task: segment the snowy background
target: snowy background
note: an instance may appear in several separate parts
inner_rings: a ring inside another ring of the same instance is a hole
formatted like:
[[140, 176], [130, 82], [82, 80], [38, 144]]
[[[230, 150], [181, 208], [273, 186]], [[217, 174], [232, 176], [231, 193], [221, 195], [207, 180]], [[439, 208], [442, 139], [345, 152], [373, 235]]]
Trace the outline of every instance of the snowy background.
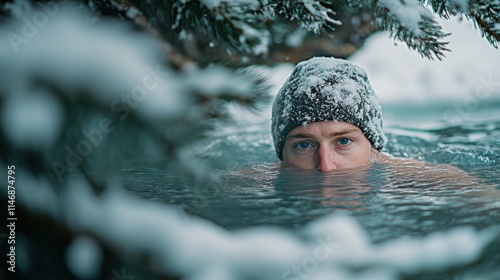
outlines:
[[[403, 43], [396, 43], [389, 36], [388, 32], [378, 32], [366, 40], [364, 47], [348, 59], [367, 70], [369, 79], [382, 106], [385, 126], [398, 123], [403, 124], [410, 120], [420, 120], [428, 126], [434, 126], [443, 121], [449, 124], [457, 124], [468, 118], [471, 113], [477, 113], [485, 107], [489, 107], [487, 114], [496, 106], [500, 106], [500, 51], [488, 43], [474, 27], [471, 22], [454, 18], [447, 20], [437, 18], [438, 22], [442, 25], [444, 32], [451, 33], [445, 40], [450, 43], [446, 46], [452, 51], [446, 53], [446, 57], [442, 60], [429, 60], [420, 56], [417, 52], [411, 50]], [[283, 63], [273, 67], [263, 69], [263, 74], [269, 77], [269, 81], [272, 85], [271, 93], [275, 96], [294, 67], [293, 64]], [[271, 105], [257, 115], [237, 109], [235, 118], [243, 122], [260, 123], [269, 121], [271, 113]]]
[[[480, 76], [488, 80], [491, 75], [493, 81], [500, 83], [500, 51], [489, 44], [474, 28], [472, 23], [465, 20], [461, 22], [457, 19], [437, 20], [443, 27], [444, 32], [451, 33], [448, 47], [451, 51], [446, 54], [446, 58], [441, 61], [437, 60], [431, 61], [424, 59], [414, 51], [409, 50], [404, 43], [396, 44], [388, 37], [387, 33], [379, 33], [370, 38], [362, 50], [354, 55], [351, 60], [366, 69], [375, 90], [379, 95], [382, 104], [405, 102], [423, 103], [439, 101], [460, 101], [473, 93], [480, 82]], [[500, 88], [498, 84], [496, 93], [490, 97], [500, 99]]]
[[[368, 39], [363, 48], [349, 59], [365, 69], [382, 105], [398, 103], [413, 103], [413, 105], [421, 105], [432, 102], [439, 102], [462, 101], [473, 93], [481, 82], [481, 78], [495, 82], [500, 84], [500, 51], [492, 46], [480, 35], [471, 22], [454, 19], [447, 20], [437, 19], [445, 31], [452, 34], [444, 39], [449, 41], [448, 48], [452, 51], [446, 53], [446, 57], [441, 61], [422, 58], [417, 52], [411, 50], [403, 43], [395, 43], [386, 32], [379, 32]], [[282, 83], [293, 69], [293, 64], [282, 64], [271, 71], [271, 80], [275, 86], [273, 93], [277, 92]], [[500, 99], [500, 86], [496, 84], [496, 92], [489, 97], [495, 99]]]

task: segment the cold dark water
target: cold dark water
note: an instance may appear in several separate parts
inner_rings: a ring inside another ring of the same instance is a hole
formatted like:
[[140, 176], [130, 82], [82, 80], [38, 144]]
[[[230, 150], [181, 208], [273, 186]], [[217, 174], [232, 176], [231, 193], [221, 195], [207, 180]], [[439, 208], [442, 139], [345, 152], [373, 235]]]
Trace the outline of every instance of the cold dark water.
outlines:
[[[300, 232], [305, 225], [331, 213], [344, 213], [357, 220], [375, 245], [405, 237], [424, 238], [430, 235], [466, 226], [479, 231], [495, 231], [496, 238], [481, 254], [479, 259], [462, 267], [452, 267], [435, 272], [424, 266], [412, 276], [424, 279], [500, 279], [500, 106], [496, 104], [484, 104], [478, 109], [450, 122], [442, 113], [451, 106], [445, 105], [412, 111], [399, 107], [390, 107], [385, 110], [385, 129], [389, 141], [386, 151], [396, 156], [411, 158], [434, 163], [453, 164], [482, 182], [456, 179], [454, 174], [446, 175], [454, 180], [435, 178], [435, 174], [448, 172], [437, 167], [424, 172], [419, 171], [413, 176], [407, 176], [408, 167], [404, 172], [382, 164], [376, 164], [365, 170], [324, 174], [317, 172], [299, 172], [272, 168], [275, 158], [268, 121], [263, 117], [251, 123], [239, 123], [222, 131], [200, 145], [198, 153], [209, 158], [214, 165], [223, 167], [219, 181], [204, 184], [196, 188], [176, 175], [166, 171], [161, 161], [134, 162], [123, 168], [123, 181], [129, 191], [137, 196], [167, 204], [176, 204], [181, 215], [188, 213], [205, 218], [229, 230], [237, 230], [263, 225], [271, 225]], [[436, 253], [443, 249], [436, 245]], [[407, 247], [400, 245], [403, 252]]]

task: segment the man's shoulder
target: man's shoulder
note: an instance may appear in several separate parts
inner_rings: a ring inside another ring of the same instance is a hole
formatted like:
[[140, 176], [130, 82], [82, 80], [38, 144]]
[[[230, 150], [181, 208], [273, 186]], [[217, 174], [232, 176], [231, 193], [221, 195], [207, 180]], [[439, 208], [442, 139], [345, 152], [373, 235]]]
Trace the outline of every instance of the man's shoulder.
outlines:
[[380, 153], [376, 163], [388, 165], [395, 174], [403, 176], [408, 176], [417, 180], [418, 181], [438, 181], [458, 186], [461, 185], [481, 184], [481, 181], [458, 167], [450, 164], [435, 163], [409, 158], [396, 157], [386, 153]]

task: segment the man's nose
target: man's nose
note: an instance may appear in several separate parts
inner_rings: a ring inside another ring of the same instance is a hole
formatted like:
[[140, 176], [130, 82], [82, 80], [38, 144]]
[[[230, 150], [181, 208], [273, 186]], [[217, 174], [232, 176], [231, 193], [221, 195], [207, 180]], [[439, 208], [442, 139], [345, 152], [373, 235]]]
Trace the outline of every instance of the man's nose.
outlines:
[[337, 167], [335, 164], [335, 154], [329, 146], [321, 145], [320, 146], [317, 151], [317, 164], [316, 168], [318, 171], [325, 172], [329, 172], [337, 169]]

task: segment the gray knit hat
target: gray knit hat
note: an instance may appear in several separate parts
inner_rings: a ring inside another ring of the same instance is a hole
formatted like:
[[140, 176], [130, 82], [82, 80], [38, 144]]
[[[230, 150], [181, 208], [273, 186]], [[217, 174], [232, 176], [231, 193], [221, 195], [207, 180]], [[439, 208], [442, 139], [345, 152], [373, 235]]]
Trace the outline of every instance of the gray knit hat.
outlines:
[[387, 140], [382, 130], [382, 120], [381, 109], [376, 96], [368, 80], [366, 72], [360, 67], [353, 64], [346, 60], [322, 57], [316, 57], [298, 64], [280, 90], [274, 102], [272, 110], [272, 134], [276, 153], [279, 159], [283, 159], [282, 151], [285, 139], [289, 132], [300, 125], [306, 125], [313, 122], [333, 120], [347, 122], [358, 126], [372, 144], [375, 149], [382, 150]]

